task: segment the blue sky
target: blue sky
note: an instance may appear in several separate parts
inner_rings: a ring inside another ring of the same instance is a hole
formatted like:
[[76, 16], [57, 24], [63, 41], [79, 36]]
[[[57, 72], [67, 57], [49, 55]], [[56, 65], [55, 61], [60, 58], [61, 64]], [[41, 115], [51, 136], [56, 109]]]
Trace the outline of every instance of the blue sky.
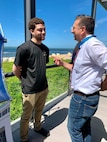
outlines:
[[[45, 41], [42, 41], [50, 48], [74, 48], [76, 42], [73, 37], [73, 35], [70, 31], [71, 26], [72, 26], [76, 16], [80, 14], [84, 14], [91, 15], [92, 0], [83, 0], [80, 2], [77, 0], [72, 1], [70, 0], [35, 0], [36, 2], [36, 17], [42, 18], [45, 22], [46, 28], [46, 37]], [[25, 38], [24, 27], [24, 0], [1, 0], [0, 3], [0, 22], [2, 26], [6, 40], [7, 38], [7, 43], [5, 43], [5, 46], [13, 46], [17, 47], [19, 45], [24, 42]], [[97, 2], [96, 21], [95, 34], [98, 38], [99, 39], [107, 45], [107, 11], [98, 3]]]

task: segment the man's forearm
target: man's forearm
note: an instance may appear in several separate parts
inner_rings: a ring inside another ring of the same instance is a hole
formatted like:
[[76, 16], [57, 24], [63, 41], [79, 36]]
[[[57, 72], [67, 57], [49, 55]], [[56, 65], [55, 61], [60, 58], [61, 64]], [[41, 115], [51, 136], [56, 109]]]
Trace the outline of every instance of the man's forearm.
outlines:
[[71, 71], [73, 67], [73, 64], [68, 63], [63, 61], [62, 64], [63, 67]]

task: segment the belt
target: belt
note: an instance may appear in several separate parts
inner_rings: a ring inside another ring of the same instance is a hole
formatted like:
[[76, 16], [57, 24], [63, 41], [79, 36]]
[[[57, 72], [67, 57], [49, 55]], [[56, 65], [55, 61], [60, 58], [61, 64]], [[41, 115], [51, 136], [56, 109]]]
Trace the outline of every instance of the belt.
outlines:
[[85, 94], [81, 92], [78, 91], [74, 91], [75, 94], [82, 96], [92, 96], [100, 93], [99, 92], [99, 91], [96, 92], [92, 94]]

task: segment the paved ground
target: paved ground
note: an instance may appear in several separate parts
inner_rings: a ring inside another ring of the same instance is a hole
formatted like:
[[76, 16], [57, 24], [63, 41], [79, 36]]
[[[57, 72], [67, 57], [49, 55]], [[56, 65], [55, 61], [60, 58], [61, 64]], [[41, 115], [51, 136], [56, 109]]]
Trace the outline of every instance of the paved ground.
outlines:
[[[43, 126], [49, 130], [50, 130], [50, 136], [45, 139], [44, 137], [39, 134], [35, 133], [33, 130], [32, 122], [31, 124], [30, 122], [29, 131], [29, 136], [30, 142], [70, 142], [70, 138], [67, 129], [67, 117], [69, 104], [70, 98], [70, 96], [68, 96], [60, 102], [47, 112], [45, 114], [43, 117], [42, 122], [43, 122]], [[107, 91], [103, 91], [105, 92], [101, 92], [101, 94], [99, 106], [98, 110], [92, 119], [92, 142], [107, 142]], [[19, 135], [19, 128], [13, 132], [13, 134], [14, 142], [20, 142]], [[18, 123], [17, 125], [19, 125]]]

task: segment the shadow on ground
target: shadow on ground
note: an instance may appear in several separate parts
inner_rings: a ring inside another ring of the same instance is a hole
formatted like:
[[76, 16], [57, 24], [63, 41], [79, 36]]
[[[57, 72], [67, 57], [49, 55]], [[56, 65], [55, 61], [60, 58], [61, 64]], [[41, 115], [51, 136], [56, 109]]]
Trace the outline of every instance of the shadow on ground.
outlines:
[[47, 125], [46, 128], [48, 126], [49, 131], [50, 130], [54, 129], [54, 128], [62, 123], [63, 123], [63, 122], [66, 118], [68, 114], [68, 109], [66, 108], [62, 108], [64, 109], [60, 109], [56, 111], [51, 115], [47, 116], [48, 115], [44, 115], [45, 119], [44, 123], [43, 121], [45, 127], [45, 125]]
[[92, 130], [92, 142], [101, 142], [102, 139], [106, 139], [104, 140], [107, 141], [107, 133], [103, 123], [102, 120], [96, 117], [93, 117], [91, 122], [92, 128], [91, 132]]
[[[62, 108], [64, 109], [56, 109], [58, 110], [53, 113], [49, 115], [45, 114], [44, 117], [45, 118], [42, 124], [45, 129], [46, 127], [46, 129], [51, 131], [53, 129], [62, 123], [63, 123], [63, 122], [66, 118], [68, 114], [68, 109], [66, 108]], [[46, 137], [44, 137], [41, 135], [37, 133], [33, 130], [32, 125], [29, 129], [29, 142], [43, 142], [45, 138]], [[18, 142], [20, 141], [19, 138], [19, 130], [18, 128], [17, 132], [14, 132], [14, 138], [14, 142]], [[15, 134], [16, 133], [16, 136]]]

